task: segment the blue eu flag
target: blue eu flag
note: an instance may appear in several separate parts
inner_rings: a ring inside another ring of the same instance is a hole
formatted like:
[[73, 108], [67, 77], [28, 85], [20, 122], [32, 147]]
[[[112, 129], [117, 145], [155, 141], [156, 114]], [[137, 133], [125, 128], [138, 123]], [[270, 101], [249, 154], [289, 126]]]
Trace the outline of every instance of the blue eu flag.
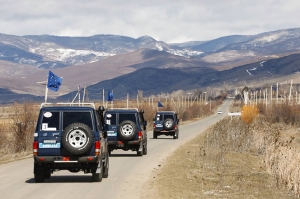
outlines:
[[113, 101], [113, 92], [112, 91], [108, 91], [108, 96], [107, 101]]
[[163, 107], [162, 103], [159, 101], [158, 102], [158, 107]]
[[59, 88], [59, 86], [60, 86], [62, 82], [62, 78], [54, 74], [53, 72], [49, 71], [48, 79], [47, 88], [56, 92]]

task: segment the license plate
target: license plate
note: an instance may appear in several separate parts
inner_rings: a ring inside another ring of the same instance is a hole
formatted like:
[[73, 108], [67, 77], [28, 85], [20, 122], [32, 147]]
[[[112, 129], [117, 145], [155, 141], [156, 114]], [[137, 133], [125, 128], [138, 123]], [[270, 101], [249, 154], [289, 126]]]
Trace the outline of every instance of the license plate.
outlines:
[[60, 148], [60, 143], [53, 144], [47, 143], [39, 143], [39, 148]]
[[117, 136], [117, 132], [113, 131], [108, 131], [107, 134], [109, 136]]
[[163, 127], [163, 125], [161, 124], [156, 124], [156, 127]]

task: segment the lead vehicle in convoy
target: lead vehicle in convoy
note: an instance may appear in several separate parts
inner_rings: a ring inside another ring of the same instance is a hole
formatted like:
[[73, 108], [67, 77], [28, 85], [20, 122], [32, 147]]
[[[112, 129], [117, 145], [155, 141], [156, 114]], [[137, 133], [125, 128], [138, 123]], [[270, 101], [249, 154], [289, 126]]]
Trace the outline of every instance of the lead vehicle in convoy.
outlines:
[[94, 103], [82, 103], [78, 104], [74, 103], [59, 103], [55, 104], [47, 103], [43, 103], [41, 107], [34, 136], [33, 148], [34, 166], [34, 176], [35, 182], [42, 182], [46, 179], [51, 177], [51, 174], [55, 171], [64, 170], [68, 170], [71, 172], [77, 172], [81, 171], [92, 174], [92, 181], [97, 182], [102, 181], [102, 178], [107, 178], [109, 169], [109, 161], [107, 135], [103, 130], [103, 115], [104, 109], [102, 106], [96, 109]]
[[146, 129], [147, 123], [144, 119], [144, 110], [138, 111], [138, 108], [127, 109], [123, 109], [117, 108], [115, 109], [106, 110], [104, 116], [104, 131], [106, 131], [108, 136], [108, 150], [110, 155], [113, 150], [120, 149], [127, 151], [129, 150], [136, 151], [138, 156], [142, 156], [147, 154], [147, 133]]
[[174, 139], [178, 139], [179, 137], [179, 129], [178, 124], [179, 126], [179, 121], [177, 113], [173, 111], [158, 111], [157, 113], [156, 111], [155, 117], [153, 120], [153, 138], [155, 139], [158, 137], [156, 136], [164, 135], [169, 136], [173, 136]]

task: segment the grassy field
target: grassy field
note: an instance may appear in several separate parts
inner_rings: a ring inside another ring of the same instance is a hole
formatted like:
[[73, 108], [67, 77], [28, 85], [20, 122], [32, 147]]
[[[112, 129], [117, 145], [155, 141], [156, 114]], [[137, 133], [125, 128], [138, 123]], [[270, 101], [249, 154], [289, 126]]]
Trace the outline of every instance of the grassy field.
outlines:
[[[254, 121], [249, 124], [244, 122], [241, 118], [236, 118], [232, 120], [229, 118], [222, 120], [202, 134], [179, 148], [160, 165], [153, 173], [152, 179], [148, 183], [147, 188], [153, 191], [145, 193], [145, 198], [221, 198], [254, 198], [261, 199], [272, 198], [277, 199], [299, 198], [299, 187], [300, 177], [299, 165], [300, 137], [298, 128], [294, 126], [281, 123], [271, 123], [264, 116], [260, 115]], [[232, 111], [239, 108], [231, 107]]]

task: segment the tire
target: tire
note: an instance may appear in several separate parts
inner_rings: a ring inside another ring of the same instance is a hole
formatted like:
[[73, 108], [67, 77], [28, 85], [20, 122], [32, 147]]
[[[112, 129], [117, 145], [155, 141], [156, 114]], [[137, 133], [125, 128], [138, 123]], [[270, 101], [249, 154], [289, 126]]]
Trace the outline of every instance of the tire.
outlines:
[[143, 146], [143, 155], [147, 155], [147, 140]]
[[137, 151], [137, 156], [143, 156], [143, 150], [141, 151]]
[[66, 127], [62, 134], [62, 144], [67, 151], [74, 155], [80, 155], [85, 153], [90, 150], [91, 147], [94, 142], [94, 138], [92, 132], [92, 130], [86, 125], [82, 123], [73, 123]]
[[174, 123], [173, 119], [169, 118], [168, 118], [164, 120], [163, 125], [163, 126], [165, 130], [169, 130], [173, 129], [174, 125]]
[[45, 178], [45, 175], [43, 174], [34, 174], [34, 178], [36, 183], [40, 183], [44, 182]]
[[137, 128], [136, 124], [132, 121], [128, 120], [126, 120], [124, 121], [119, 124], [118, 131], [118, 135], [121, 141], [122, 140], [130, 140], [134, 138], [135, 138], [135, 137], [137, 133]]
[[[101, 170], [103, 170], [102, 165], [101, 165], [100, 172], [101, 173], [95, 173], [97, 172], [92, 173], [92, 181], [95, 182], [101, 182], [102, 180], [103, 175], [103, 171]], [[99, 164], [101, 164], [102, 164], [101, 160], [100, 159]]]
[[45, 179], [49, 179], [51, 177], [51, 173], [47, 172], [49, 173], [45, 173], [44, 176]]
[[108, 178], [109, 170], [109, 157], [107, 154], [106, 161], [107, 162], [103, 163], [103, 178]]
[[153, 133], [153, 138], [156, 139], [157, 139], [157, 135], [154, 131]]
[[177, 139], [177, 133], [175, 132], [173, 136], [173, 139]]

